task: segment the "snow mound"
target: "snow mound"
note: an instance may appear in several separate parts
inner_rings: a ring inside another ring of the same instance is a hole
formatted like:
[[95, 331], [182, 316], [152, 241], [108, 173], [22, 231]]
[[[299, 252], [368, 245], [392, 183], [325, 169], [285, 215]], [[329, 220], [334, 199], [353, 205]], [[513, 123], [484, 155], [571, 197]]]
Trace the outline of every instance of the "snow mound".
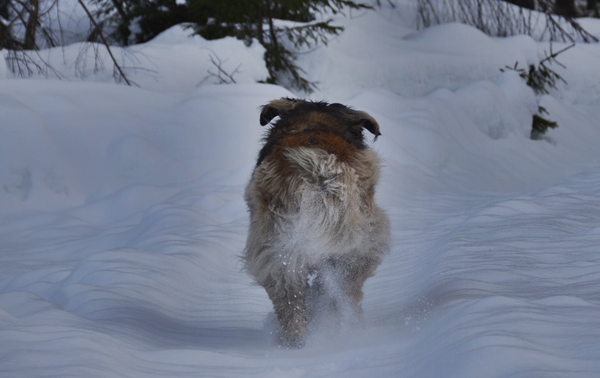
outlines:
[[[263, 59], [264, 49], [256, 40], [247, 48], [243, 42], [232, 37], [213, 41], [208, 41], [198, 35], [192, 35], [194, 31], [183, 25], [176, 25], [162, 33], [153, 40], [145, 44], [131, 46], [126, 48], [110, 46], [112, 53], [127, 77], [133, 85], [159, 92], [185, 93], [203, 85], [226, 83], [248, 84], [266, 80], [268, 73]], [[42, 65], [40, 57], [53, 68], [47, 72], [35, 72], [32, 78], [59, 78], [78, 81], [111, 83], [115, 81], [114, 74], [114, 64], [105, 46], [100, 44], [79, 42], [67, 46], [48, 49], [41, 51], [39, 56], [30, 56], [33, 60]]]

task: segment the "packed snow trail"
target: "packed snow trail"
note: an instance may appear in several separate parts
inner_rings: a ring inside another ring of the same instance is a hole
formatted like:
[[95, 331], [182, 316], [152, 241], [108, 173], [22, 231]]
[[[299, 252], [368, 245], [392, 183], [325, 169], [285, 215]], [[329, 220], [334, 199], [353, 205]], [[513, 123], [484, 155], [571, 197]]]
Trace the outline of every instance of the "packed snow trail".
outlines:
[[[393, 221], [406, 226], [395, 230], [395, 248], [366, 289], [365, 311], [367, 324], [363, 330], [326, 340], [316, 334], [303, 351], [278, 350], [270, 333], [274, 325], [262, 325], [271, 309], [267, 297], [236, 268], [235, 253], [243, 244], [245, 221], [232, 221], [212, 227], [201, 223], [195, 210], [183, 210], [175, 198], [143, 216], [138, 225], [95, 228], [90, 236], [89, 225], [65, 215], [42, 225], [23, 222], [2, 235], [2, 250], [26, 237], [30, 246], [19, 250], [19, 265], [3, 256], [2, 267], [14, 269], [44, 261], [43, 266], [16, 275], [2, 286], [2, 343], [0, 347], [3, 376], [64, 376], [85, 374], [91, 376], [157, 376], [188, 375], [265, 376], [276, 372], [313, 376], [413, 373], [421, 377], [456, 376], [592, 376], [600, 371], [599, 322], [600, 299], [596, 289], [600, 276], [598, 247], [600, 239], [600, 170], [592, 169], [566, 179], [555, 185], [529, 195], [472, 197], [456, 195], [417, 198], [404, 206], [404, 215], [393, 215]], [[139, 234], [140, 225], [155, 226], [153, 233], [124, 248], [101, 247], [108, 240]], [[65, 257], [56, 262], [57, 250], [88, 253], [72, 267]], [[200, 187], [179, 196], [183, 201], [205, 191]]]

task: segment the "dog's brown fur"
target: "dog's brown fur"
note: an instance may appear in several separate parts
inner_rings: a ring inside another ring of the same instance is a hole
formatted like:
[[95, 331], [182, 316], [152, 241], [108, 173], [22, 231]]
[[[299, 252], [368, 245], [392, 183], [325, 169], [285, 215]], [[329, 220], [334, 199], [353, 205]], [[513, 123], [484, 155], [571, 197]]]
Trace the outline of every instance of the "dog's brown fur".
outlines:
[[[378, 123], [366, 113], [353, 110], [342, 105], [280, 98], [263, 107], [260, 118], [261, 125], [267, 124], [277, 116], [281, 117], [268, 131], [254, 171], [245, 192], [245, 199], [249, 207], [251, 220], [249, 233], [244, 255], [245, 267], [266, 290], [273, 304], [278, 320], [282, 326], [286, 345], [302, 346], [306, 333], [307, 311], [306, 294], [310, 289], [309, 275], [321, 275], [325, 269], [333, 271], [343, 293], [359, 312], [362, 295], [362, 287], [366, 279], [373, 275], [389, 245], [389, 222], [387, 216], [374, 202], [375, 187], [379, 176], [379, 160], [376, 154], [365, 145], [362, 130], [366, 129], [376, 136], [380, 136]], [[312, 292], [319, 284], [318, 278]]]

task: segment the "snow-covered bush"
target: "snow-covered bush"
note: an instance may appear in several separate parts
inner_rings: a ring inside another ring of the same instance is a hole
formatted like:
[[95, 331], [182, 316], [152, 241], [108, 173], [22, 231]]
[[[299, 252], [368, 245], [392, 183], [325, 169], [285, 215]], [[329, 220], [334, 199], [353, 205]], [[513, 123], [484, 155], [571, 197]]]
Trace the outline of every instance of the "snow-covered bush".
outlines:
[[[521, 78], [525, 80], [527, 85], [533, 89], [537, 95], [549, 94], [550, 89], [557, 90], [557, 82], [561, 81], [566, 84], [565, 79], [555, 71], [550, 68], [546, 63], [556, 63], [564, 68], [562, 64], [556, 60], [557, 56], [576, 45], [573, 44], [557, 52], [552, 52], [552, 43], [550, 46], [550, 55], [548, 55], [536, 65], [530, 65], [528, 69], [518, 67], [518, 62], [512, 67], [506, 66], [505, 69], [499, 69], [503, 72], [506, 70], [517, 72]], [[557, 123], [545, 118], [543, 114], [549, 114], [547, 110], [539, 104], [537, 110], [533, 117], [531, 135], [531, 139], [540, 139], [545, 132], [550, 128], [554, 128], [559, 127]]]

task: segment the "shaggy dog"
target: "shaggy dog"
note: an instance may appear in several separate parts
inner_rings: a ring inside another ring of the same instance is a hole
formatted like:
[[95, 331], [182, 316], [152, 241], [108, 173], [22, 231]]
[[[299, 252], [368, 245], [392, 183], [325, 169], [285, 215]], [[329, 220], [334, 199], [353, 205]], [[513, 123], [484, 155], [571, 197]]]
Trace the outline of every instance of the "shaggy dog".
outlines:
[[273, 304], [277, 318], [283, 329], [283, 345], [293, 347], [304, 346], [308, 322], [325, 306], [334, 312], [340, 312], [345, 302], [357, 314], [361, 313], [362, 288], [366, 279], [373, 275], [389, 245], [389, 222], [387, 216], [374, 202], [375, 186], [378, 180], [380, 163], [377, 155], [364, 143], [363, 128], [376, 136], [380, 135], [378, 123], [367, 113], [351, 109], [343, 105], [284, 98], [272, 101], [263, 107], [259, 122], [264, 126], [279, 116], [267, 132], [251, 179], [245, 191], [245, 197], [250, 213], [250, 227], [244, 255], [245, 268], [266, 291]]

